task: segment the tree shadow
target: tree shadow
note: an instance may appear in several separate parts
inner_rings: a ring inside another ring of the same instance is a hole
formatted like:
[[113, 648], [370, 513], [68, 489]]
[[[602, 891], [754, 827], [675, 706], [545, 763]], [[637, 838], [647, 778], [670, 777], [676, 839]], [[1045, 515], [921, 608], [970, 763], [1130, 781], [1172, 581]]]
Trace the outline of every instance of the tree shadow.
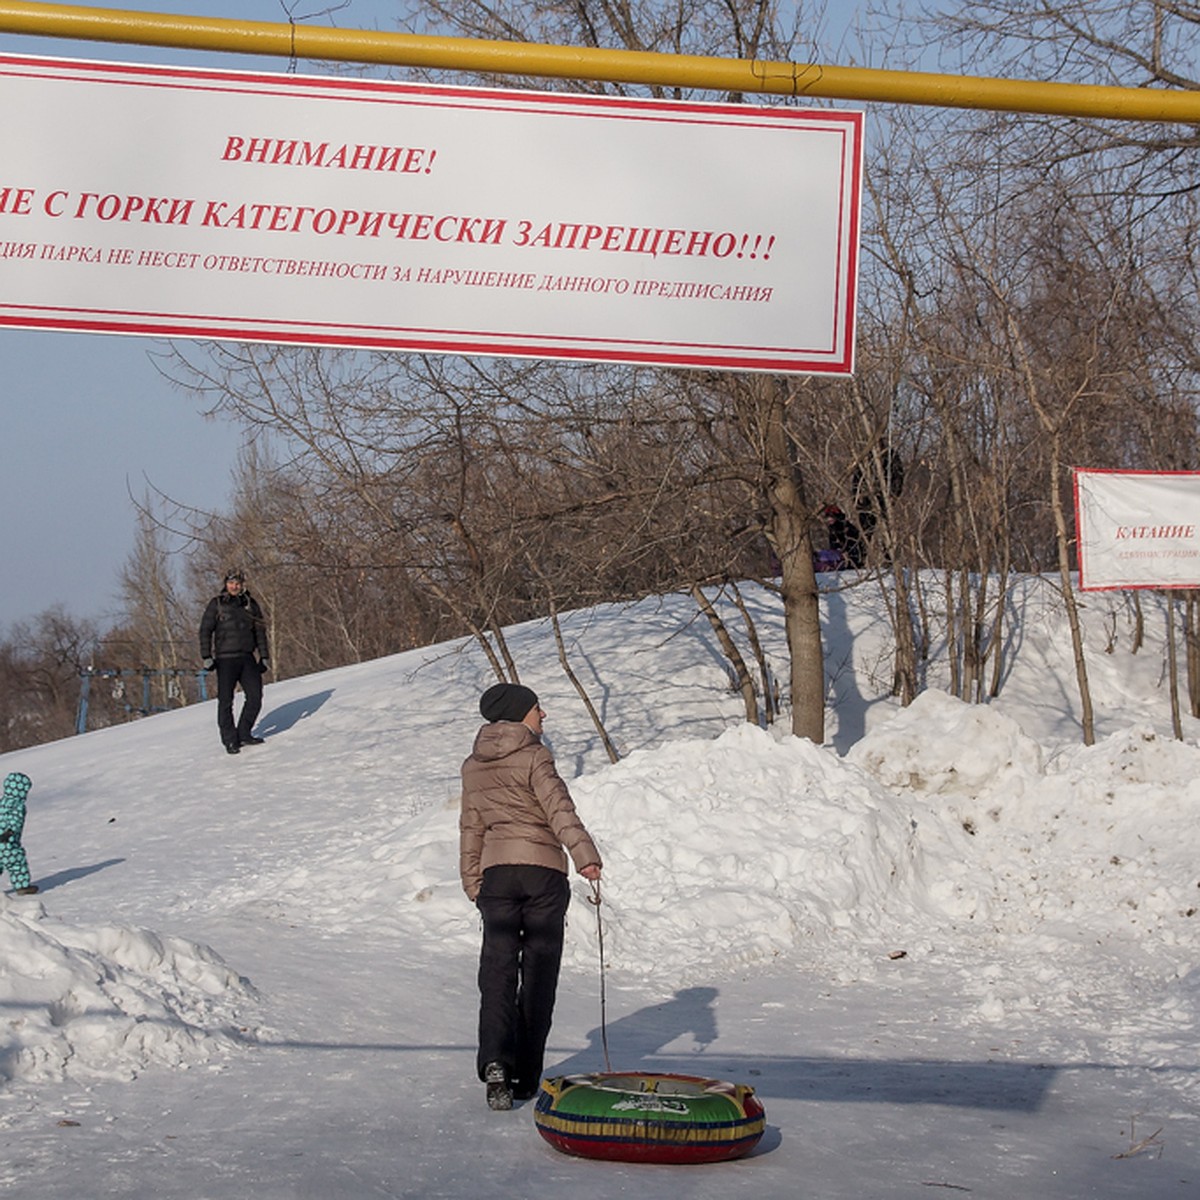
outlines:
[[867, 703], [861, 692], [853, 666], [855, 639], [850, 629], [846, 601], [839, 589], [821, 591], [826, 607], [826, 618], [823, 630], [826, 702], [833, 707], [837, 717], [837, 732], [831, 740], [838, 753], [842, 755], [863, 737], [865, 732]]
[[89, 866], [66, 869], [45, 877], [35, 878], [39, 892], [43, 893], [52, 889], [69, 883], [105, 869], [125, 862], [126, 858], [112, 858]]
[[269, 737], [286, 731], [292, 728], [300, 721], [314, 714], [333, 695], [333, 689], [327, 689], [282, 705], [260, 718], [256, 725], [255, 731], [258, 736]]

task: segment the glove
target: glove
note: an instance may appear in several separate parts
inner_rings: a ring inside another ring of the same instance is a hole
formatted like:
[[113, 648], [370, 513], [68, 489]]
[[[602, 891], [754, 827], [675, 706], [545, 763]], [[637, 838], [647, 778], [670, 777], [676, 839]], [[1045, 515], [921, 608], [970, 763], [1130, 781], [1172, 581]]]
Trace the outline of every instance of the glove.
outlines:
[[261, 659], [258, 665], [261, 673], [265, 674], [269, 669], [269, 659]]
[[0, 833], [0, 843], [9, 843], [13, 837], [13, 830], [6, 830], [2, 833]]
[[215, 660], [211, 657], [206, 657], [203, 661], [203, 667], [205, 671], [210, 671], [214, 669], [215, 665]]

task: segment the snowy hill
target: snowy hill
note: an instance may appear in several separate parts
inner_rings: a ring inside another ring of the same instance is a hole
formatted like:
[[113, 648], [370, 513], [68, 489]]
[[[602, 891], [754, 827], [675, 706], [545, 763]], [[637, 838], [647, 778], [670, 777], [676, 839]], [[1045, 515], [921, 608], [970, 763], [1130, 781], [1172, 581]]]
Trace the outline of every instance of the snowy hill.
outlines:
[[[1159, 609], [1148, 610], [1147, 644], [1134, 654], [1123, 600], [1089, 598], [1086, 615], [1099, 744], [1081, 745], [1070, 647], [1053, 586], [1029, 579], [1015, 595], [1013, 651], [999, 699], [970, 707], [941, 692], [935, 654], [927, 691], [906, 711], [894, 706], [885, 608], [874, 583], [824, 596], [831, 716], [824, 748], [747, 725], [710, 631], [685, 596], [571, 614], [563, 620], [569, 653], [623, 758], [611, 765], [539, 621], [509, 632], [515, 659], [547, 711], [547, 739], [606, 860], [603, 895], [607, 1032], [614, 1066], [712, 1074], [754, 1084], [766, 1107], [769, 1133], [751, 1159], [715, 1168], [636, 1168], [565, 1159], [542, 1144], [525, 1112], [488, 1113], [473, 1075], [477, 918], [457, 884], [457, 772], [478, 724], [476, 698], [492, 679], [481, 653], [465, 641], [268, 686], [257, 746], [232, 759], [220, 751], [212, 703], [2, 757], [0, 768], [33, 777], [25, 841], [40, 896], [0, 898], [0, 1089], [1, 1181], [41, 1197], [325, 1197], [526, 1195], [546, 1187], [583, 1188], [586, 1195], [734, 1195], [831, 1197], [924, 1196], [941, 1187], [987, 1197], [1194, 1197], [1200, 1193], [1199, 752], [1196, 723], [1185, 717], [1185, 742], [1170, 737]], [[577, 878], [550, 1069], [602, 1069], [596, 914]], [[784, 674], [783, 633], [775, 599], [752, 589], [746, 596], [777, 673]]]

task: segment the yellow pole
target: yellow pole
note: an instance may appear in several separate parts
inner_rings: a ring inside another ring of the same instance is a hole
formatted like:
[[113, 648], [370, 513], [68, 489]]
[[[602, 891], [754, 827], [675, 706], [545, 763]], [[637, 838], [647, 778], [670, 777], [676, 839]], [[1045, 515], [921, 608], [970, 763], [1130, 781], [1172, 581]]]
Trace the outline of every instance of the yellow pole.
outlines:
[[1157, 89], [1048, 83], [980, 77], [732, 59], [388, 33], [40, 3], [0, 0], [0, 33], [18, 34], [295, 58], [448, 69], [493, 74], [593, 80], [696, 89], [725, 93], [757, 93], [1143, 121], [1200, 123], [1200, 93]]

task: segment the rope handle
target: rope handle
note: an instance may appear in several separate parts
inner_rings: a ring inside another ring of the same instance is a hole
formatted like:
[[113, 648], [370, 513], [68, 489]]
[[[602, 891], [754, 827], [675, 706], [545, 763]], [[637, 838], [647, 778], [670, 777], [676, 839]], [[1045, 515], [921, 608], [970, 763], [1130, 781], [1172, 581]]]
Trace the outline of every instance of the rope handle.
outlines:
[[606, 974], [603, 934], [603, 923], [600, 910], [602, 902], [601, 890], [599, 880], [590, 880], [591, 894], [585, 898], [595, 908], [597, 923], [597, 938], [599, 958], [601, 1029], [601, 1038], [606, 1072], [611, 1073], [612, 1069], [609, 1053], [607, 1031]]

